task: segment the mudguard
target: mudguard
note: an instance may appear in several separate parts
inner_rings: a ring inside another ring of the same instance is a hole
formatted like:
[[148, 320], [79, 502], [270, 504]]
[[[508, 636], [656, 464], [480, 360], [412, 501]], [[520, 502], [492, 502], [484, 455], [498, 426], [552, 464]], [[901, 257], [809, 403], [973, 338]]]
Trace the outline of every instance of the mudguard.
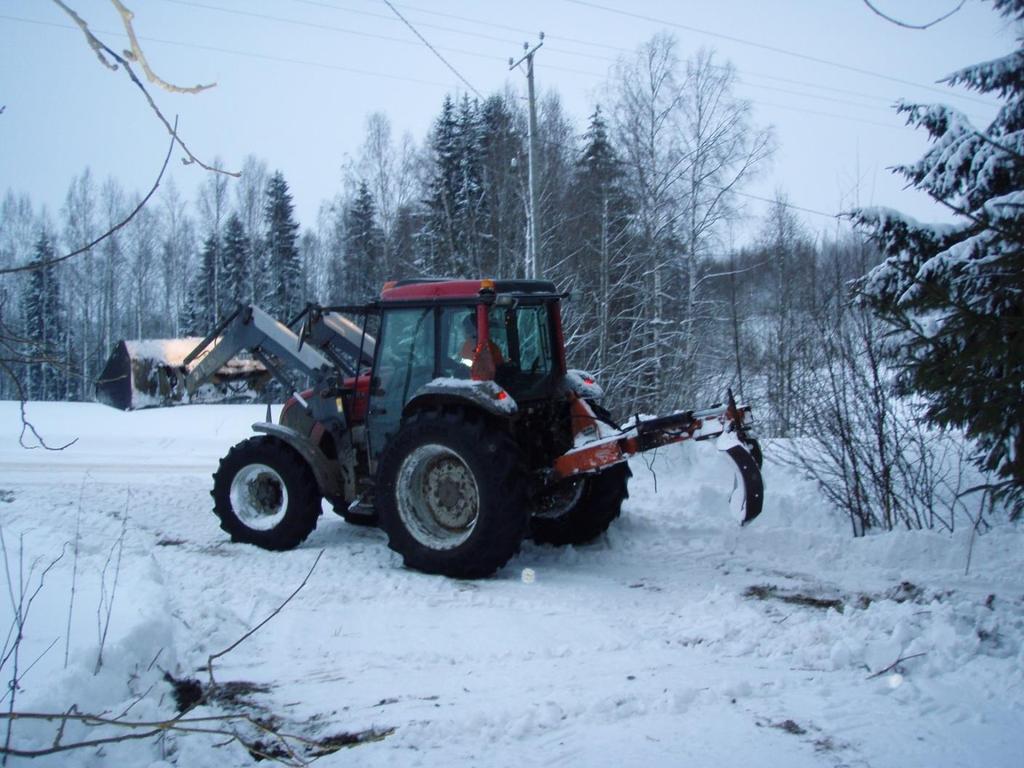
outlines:
[[307, 437], [288, 427], [267, 422], [260, 422], [252, 425], [253, 431], [279, 439], [295, 450], [308, 464], [316, 480], [321, 494], [329, 498], [346, 498], [345, 490], [342, 476], [336, 461], [330, 459], [315, 445]]
[[420, 408], [436, 404], [464, 402], [475, 406], [494, 416], [507, 418], [515, 414], [518, 408], [516, 402], [503, 388], [493, 381], [487, 380], [472, 380], [452, 378], [437, 378], [422, 386], [403, 408], [403, 417]]

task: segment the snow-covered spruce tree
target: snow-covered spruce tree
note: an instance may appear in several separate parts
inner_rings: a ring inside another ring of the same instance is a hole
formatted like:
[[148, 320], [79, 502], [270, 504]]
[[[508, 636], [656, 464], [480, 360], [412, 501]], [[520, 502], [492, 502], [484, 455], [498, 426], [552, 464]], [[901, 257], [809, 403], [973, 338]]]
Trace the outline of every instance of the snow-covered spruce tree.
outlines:
[[40, 265], [29, 273], [26, 287], [22, 297], [22, 307], [24, 336], [28, 340], [22, 352], [26, 361], [24, 382], [24, 397], [34, 400], [59, 400], [64, 394], [64, 373], [60, 359], [65, 341], [64, 316], [56, 267], [48, 262], [56, 257], [52, 238], [44, 231], [37, 240], [34, 250], [35, 263]]
[[275, 171], [268, 181], [264, 212], [266, 223], [266, 246], [268, 265], [270, 271], [269, 286], [270, 294], [266, 303], [271, 314], [286, 322], [292, 319], [305, 304], [305, 297], [301, 296], [302, 277], [301, 272], [301, 261], [297, 247], [298, 225], [294, 219], [294, 207], [287, 183], [280, 171]]
[[388, 276], [383, 272], [384, 234], [377, 222], [377, 210], [366, 180], [360, 182], [355, 197], [345, 209], [344, 265], [342, 279], [343, 291], [342, 298], [344, 302], [356, 303], [371, 300]]
[[483, 183], [483, 130], [478, 103], [465, 96], [458, 106], [446, 95], [441, 113], [435, 122], [428, 143], [429, 176], [426, 197], [427, 217], [421, 237], [425, 247], [418, 268], [421, 273], [436, 276], [463, 277], [481, 272], [481, 243], [484, 237], [481, 231], [488, 221]]
[[577, 159], [572, 180], [573, 194], [568, 202], [568, 216], [572, 226], [570, 237], [573, 249], [567, 262], [568, 272], [564, 279], [579, 295], [578, 299], [566, 304], [566, 326], [572, 342], [574, 363], [595, 373], [611, 393], [619, 393], [628, 386], [637, 362], [628, 346], [633, 314], [630, 309], [643, 299], [637, 296], [637, 286], [643, 282], [639, 261], [632, 259], [632, 217], [635, 206], [626, 190], [626, 178], [622, 162], [610, 140], [607, 123], [598, 106], [591, 116], [581, 155]]
[[223, 317], [233, 312], [238, 303], [246, 302], [251, 292], [252, 281], [250, 272], [251, 262], [249, 250], [250, 240], [241, 219], [237, 213], [232, 213], [227, 222], [223, 238], [221, 280], [219, 287], [221, 292], [218, 302]]
[[416, 266], [422, 274], [439, 275], [447, 271], [453, 255], [456, 250], [454, 221], [455, 201], [455, 190], [458, 178], [459, 157], [458, 146], [458, 130], [454, 103], [450, 96], [446, 95], [439, 115], [433, 125], [427, 141], [427, 174], [425, 204], [428, 211], [420, 237], [424, 247]]
[[522, 118], [510, 94], [492, 94], [481, 105], [480, 117], [482, 125], [483, 157], [481, 174], [487, 220], [485, 227], [486, 234], [482, 241], [481, 275], [508, 277], [516, 275], [525, 249], [525, 210], [522, 200], [525, 170], [523, 132], [518, 124]]
[[200, 256], [198, 268], [193, 278], [183, 307], [180, 325], [186, 333], [203, 336], [212, 331], [218, 321], [215, 305], [217, 278], [220, 269], [218, 261], [221, 257], [221, 243], [216, 233], [211, 233], [204, 242]]
[[[926, 416], [933, 424], [963, 428], [981, 449], [976, 462], [997, 476], [993, 497], [1007, 501], [1014, 519], [1024, 514], [1024, 36], [1019, 49], [1005, 57], [965, 68], [945, 78], [948, 84], [998, 96], [1005, 103], [986, 130], [976, 130], [963, 114], [947, 106], [899, 105], [911, 124], [928, 130], [933, 145], [920, 161], [895, 170], [956, 214], [956, 224], [930, 226], [890, 210], [864, 209], [854, 212], [855, 220], [878, 240], [887, 259], [864, 278], [859, 287], [862, 298], [893, 326], [889, 338], [902, 385], [926, 401]], [[1024, 22], [1024, 0], [992, 0], [996, 10], [1010, 21]]]

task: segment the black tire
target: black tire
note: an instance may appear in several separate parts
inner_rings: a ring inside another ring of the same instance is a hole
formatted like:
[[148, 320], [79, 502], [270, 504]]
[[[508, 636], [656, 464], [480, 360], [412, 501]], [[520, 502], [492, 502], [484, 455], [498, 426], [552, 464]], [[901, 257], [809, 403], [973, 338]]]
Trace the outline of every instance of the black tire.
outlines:
[[228, 533], [233, 541], [252, 544], [265, 549], [278, 551], [292, 549], [304, 541], [315, 528], [321, 511], [321, 497], [314, 475], [305, 460], [292, 448], [282, 441], [266, 436], [258, 436], [246, 440], [233, 447], [221, 461], [213, 480], [214, 512], [220, 520], [221, 528]]
[[551, 544], [559, 546], [585, 544], [599, 537], [620, 514], [623, 501], [628, 497], [628, 483], [631, 473], [627, 463], [621, 462], [597, 474], [565, 482], [551, 493], [541, 498], [535, 506], [531, 523], [531, 537], [535, 542]]
[[401, 555], [406, 566], [424, 572], [458, 578], [482, 578], [492, 575], [515, 555], [527, 530], [528, 512], [517, 446], [508, 434], [469, 412], [458, 409], [415, 413], [402, 427], [387, 448], [378, 467], [376, 505], [382, 529], [387, 533], [390, 547]]

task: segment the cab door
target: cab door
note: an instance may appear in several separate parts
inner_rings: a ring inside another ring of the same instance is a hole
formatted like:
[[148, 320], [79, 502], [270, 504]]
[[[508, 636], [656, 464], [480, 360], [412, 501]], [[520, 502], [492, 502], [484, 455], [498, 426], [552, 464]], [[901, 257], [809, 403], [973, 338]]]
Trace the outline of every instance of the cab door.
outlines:
[[375, 463], [400, 426], [403, 407], [418, 389], [434, 378], [435, 364], [436, 313], [433, 307], [403, 307], [383, 310], [377, 342], [373, 378], [371, 382], [367, 426], [367, 431], [371, 461]]

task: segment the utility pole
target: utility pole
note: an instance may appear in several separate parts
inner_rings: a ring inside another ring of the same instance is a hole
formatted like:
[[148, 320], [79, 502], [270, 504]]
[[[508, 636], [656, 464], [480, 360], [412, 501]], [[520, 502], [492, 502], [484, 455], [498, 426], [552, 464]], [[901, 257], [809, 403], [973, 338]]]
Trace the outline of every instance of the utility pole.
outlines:
[[525, 61], [528, 86], [528, 211], [527, 248], [525, 270], [525, 279], [537, 279], [540, 248], [538, 216], [536, 204], [537, 200], [535, 164], [537, 128], [533, 62], [534, 54], [543, 45], [544, 33], [540, 31], [538, 43], [530, 50], [528, 42], [523, 44], [524, 54], [517, 62], [510, 57], [509, 62], [510, 70], [518, 67]]

